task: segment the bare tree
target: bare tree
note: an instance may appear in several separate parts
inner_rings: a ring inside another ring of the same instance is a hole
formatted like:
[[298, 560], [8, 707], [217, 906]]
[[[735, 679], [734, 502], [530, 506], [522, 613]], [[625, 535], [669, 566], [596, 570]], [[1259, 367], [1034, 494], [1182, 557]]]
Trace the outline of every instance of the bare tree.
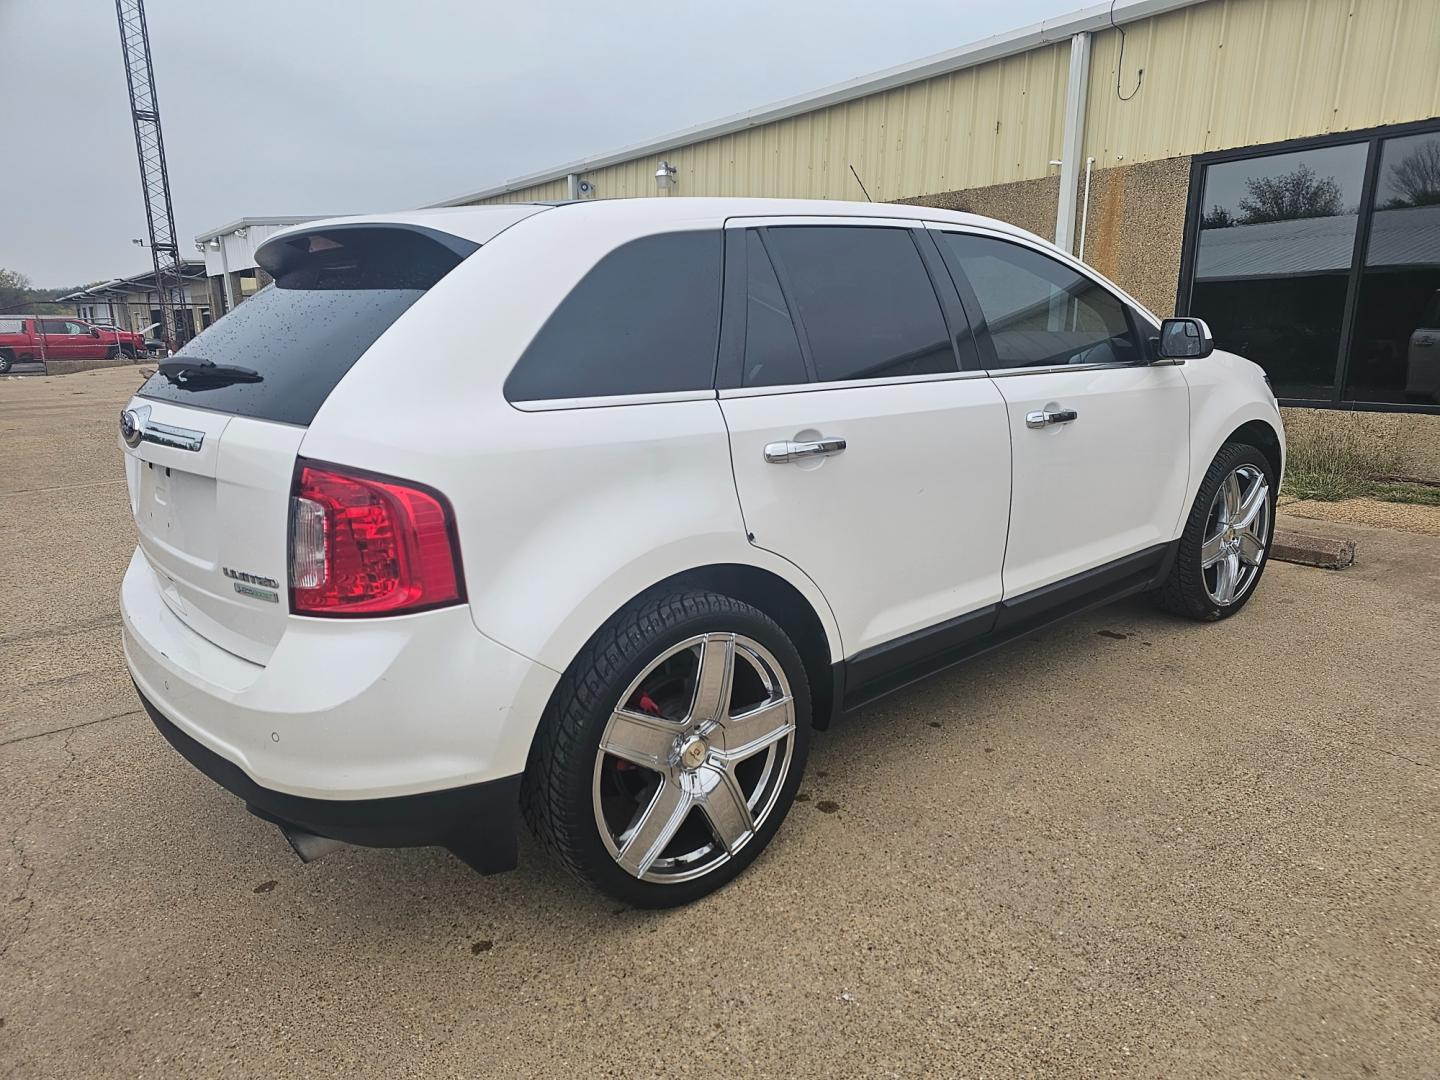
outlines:
[[1240, 200], [1239, 207], [1243, 214], [1243, 223], [1249, 224], [1306, 218], [1336, 216], [1344, 212], [1342, 203], [1343, 191], [1334, 176], [1319, 178], [1309, 166], [1302, 163], [1290, 172], [1268, 177], [1256, 177], [1246, 180], [1248, 196]]
[[1216, 205], [1202, 215], [1201, 224], [1202, 228], [1226, 228], [1237, 224], [1235, 216], [1228, 208]]
[[1398, 162], [1389, 167], [1389, 185], [1398, 194], [1387, 201], [1385, 208], [1433, 205], [1440, 204], [1440, 139], [1431, 139], [1422, 143]]

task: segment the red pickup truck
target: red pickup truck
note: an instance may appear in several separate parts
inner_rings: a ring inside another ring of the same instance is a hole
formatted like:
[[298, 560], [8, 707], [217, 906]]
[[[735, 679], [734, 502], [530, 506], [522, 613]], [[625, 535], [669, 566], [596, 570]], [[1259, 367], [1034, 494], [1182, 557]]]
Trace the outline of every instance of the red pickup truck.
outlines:
[[142, 335], [110, 326], [98, 326], [69, 317], [17, 316], [0, 315], [0, 373], [8, 372], [14, 363], [42, 359], [94, 359], [126, 357], [135, 358], [146, 354], [147, 349]]

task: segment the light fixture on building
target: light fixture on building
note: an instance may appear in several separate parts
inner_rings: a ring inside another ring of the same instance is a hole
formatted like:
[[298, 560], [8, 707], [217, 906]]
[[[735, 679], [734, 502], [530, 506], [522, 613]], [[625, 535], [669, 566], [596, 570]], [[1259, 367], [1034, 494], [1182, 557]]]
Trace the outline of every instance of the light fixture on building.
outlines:
[[245, 238], [248, 234], [248, 227], [241, 227], [236, 229], [235, 229], [233, 234], [238, 238]]
[[676, 185], [676, 168], [667, 161], [662, 160], [654, 174], [658, 190], [663, 194], [668, 194]]
[[208, 246], [213, 250], [219, 250], [221, 246], [220, 241], [218, 237], [211, 237], [208, 242]]

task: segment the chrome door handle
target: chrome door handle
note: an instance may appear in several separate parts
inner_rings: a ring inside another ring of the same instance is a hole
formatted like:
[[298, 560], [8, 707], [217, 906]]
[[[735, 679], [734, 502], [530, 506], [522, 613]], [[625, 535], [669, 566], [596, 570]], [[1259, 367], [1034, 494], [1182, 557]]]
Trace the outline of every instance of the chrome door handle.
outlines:
[[787, 441], [767, 443], [764, 448], [764, 457], [766, 462], [775, 464], [786, 463], [803, 458], [838, 454], [846, 449], [847, 443], [844, 438], [823, 438], [806, 442]]
[[1033, 411], [1026, 415], [1026, 426], [1033, 429], [1043, 428], [1049, 425], [1070, 423], [1078, 419], [1078, 412], [1072, 409], [1045, 411]]

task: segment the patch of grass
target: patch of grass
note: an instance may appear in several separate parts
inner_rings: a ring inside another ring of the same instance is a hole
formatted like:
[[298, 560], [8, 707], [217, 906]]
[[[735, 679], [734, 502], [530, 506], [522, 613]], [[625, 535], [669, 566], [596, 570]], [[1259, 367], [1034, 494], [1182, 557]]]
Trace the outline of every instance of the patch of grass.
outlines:
[[1389, 502], [1440, 507], [1440, 487], [1408, 483], [1375, 483], [1364, 493], [1375, 499]]
[[[1327, 412], [1287, 414], [1287, 466], [1282, 492], [1299, 499], [1335, 501], [1374, 493], [1377, 477], [1397, 473], [1399, 460], [1392, 433], [1362, 413]], [[1410, 488], [1414, 485], [1385, 485]]]

